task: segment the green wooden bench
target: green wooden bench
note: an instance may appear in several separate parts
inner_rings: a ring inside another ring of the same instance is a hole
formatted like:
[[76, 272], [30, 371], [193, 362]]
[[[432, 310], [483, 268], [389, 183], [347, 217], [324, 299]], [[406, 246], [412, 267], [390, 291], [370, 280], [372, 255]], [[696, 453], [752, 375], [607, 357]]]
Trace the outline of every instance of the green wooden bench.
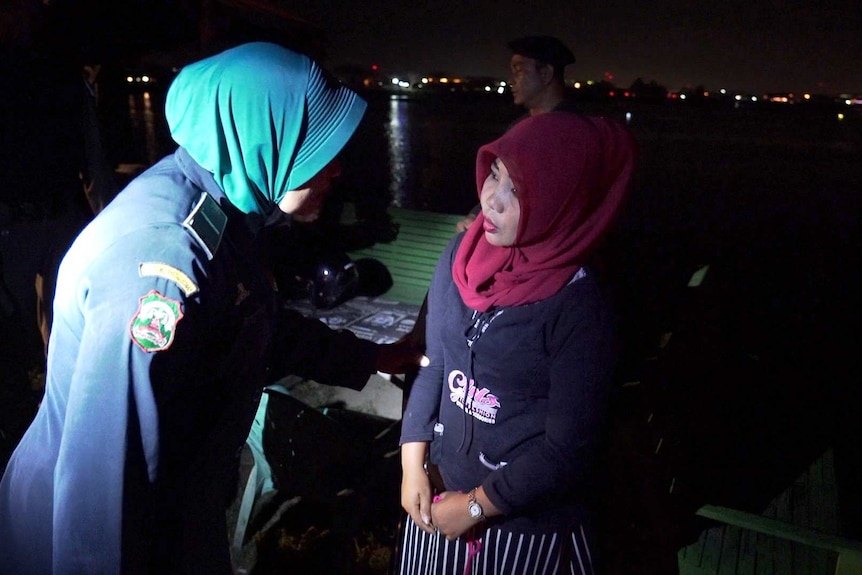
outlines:
[[[723, 539], [722, 551], [726, 554], [730, 548], [728, 541], [734, 534], [754, 540], [755, 533], [757, 550], [744, 558], [742, 551], [735, 549], [734, 556], [718, 562], [714, 567], [696, 566], [680, 558], [680, 575], [688, 575], [712, 573], [772, 573], [776, 574], [831, 573], [835, 575], [857, 575], [862, 573], [862, 542], [831, 534], [789, 522], [725, 507], [707, 505], [698, 510], [697, 515], [724, 524], [721, 535]], [[767, 565], [756, 566], [757, 558], [766, 561]], [[750, 562], [750, 569], [743, 567]]]
[[[399, 226], [399, 231], [395, 240], [389, 243], [378, 243], [371, 247], [351, 252], [348, 255], [355, 260], [364, 257], [374, 258], [386, 265], [393, 279], [393, 286], [381, 297], [406, 303], [421, 304], [427, 292], [433, 272], [440, 255], [456, 232], [455, 225], [463, 216], [420, 211], [402, 208], [390, 207], [388, 211], [392, 218]], [[348, 223], [352, 215], [352, 210], [346, 209], [342, 221]]]

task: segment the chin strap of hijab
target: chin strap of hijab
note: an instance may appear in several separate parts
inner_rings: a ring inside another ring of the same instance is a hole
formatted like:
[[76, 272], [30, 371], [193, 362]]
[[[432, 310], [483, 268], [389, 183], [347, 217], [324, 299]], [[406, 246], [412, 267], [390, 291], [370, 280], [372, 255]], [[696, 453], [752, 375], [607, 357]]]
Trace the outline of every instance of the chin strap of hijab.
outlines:
[[517, 192], [521, 215], [515, 243], [508, 247], [498, 247], [486, 242], [481, 212], [465, 234], [453, 261], [453, 277], [463, 301], [472, 309], [484, 311], [497, 307], [528, 304], [548, 298], [564, 287], [584, 263], [617, 217], [626, 198], [634, 166], [635, 144], [629, 132], [618, 123], [602, 118], [592, 118], [565, 112], [552, 112], [531, 117], [520, 122], [499, 139], [480, 148], [477, 156], [476, 181], [480, 193], [495, 158], [500, 158], [509, 172]]
[[367, 104], [352, 91], [332, 80], [308, 57], [274, 44], [258, 42], [242, 45], [185, 67], [172, 83], [166, 98], [166, 116], [172, 137], [198, 164], [211, 173], [231, 203], [244, 213], [268, 216], [288, 191], [298, 189], [306, 183], [335, 157], [357, 128]]

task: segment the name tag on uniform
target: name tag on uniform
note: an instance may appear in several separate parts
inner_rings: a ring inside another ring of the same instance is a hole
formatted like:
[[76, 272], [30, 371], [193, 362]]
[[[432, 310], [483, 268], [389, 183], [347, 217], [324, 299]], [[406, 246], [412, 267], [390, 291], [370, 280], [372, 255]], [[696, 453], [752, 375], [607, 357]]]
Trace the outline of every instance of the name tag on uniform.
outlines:
[[182, 271], [168, 264], [157, 262], [144, 262], [139, 265], [139, 277], [160, 277], [176, 283], [186, 296], [190, 296], [199, 291], [199, 288], [189, 276]]

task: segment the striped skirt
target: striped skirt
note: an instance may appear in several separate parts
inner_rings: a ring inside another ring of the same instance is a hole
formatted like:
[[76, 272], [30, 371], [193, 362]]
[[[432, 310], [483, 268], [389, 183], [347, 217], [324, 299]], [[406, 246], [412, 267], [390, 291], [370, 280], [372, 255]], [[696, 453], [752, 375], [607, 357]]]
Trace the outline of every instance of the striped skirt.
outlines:
[[583, 528], [579, 527], [572, 533], [521, 534], [490, 527], [478, 533], [479, 539], [470, 542], [463, 537], [451, 542], [439, 533], [429, 534], [420, 529], [410, 517], [405, 517], [398, 574], [403, 575], [513, 575], [517, 574], [534, 575], [594, 575], [592, 554]]

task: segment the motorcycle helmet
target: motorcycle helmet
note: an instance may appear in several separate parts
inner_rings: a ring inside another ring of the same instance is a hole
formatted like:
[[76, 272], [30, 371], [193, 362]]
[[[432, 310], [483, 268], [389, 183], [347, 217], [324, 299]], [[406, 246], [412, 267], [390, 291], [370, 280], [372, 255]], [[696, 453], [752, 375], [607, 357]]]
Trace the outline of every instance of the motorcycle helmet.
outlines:
[[359, 287], [359, 273], [355, 263], [344, 254], [332, 253], [327, 257], [320, 260], [316, 265], [310, 282], [308, 286], [308, 294], [311, 302], [317, 309], [329, 309], [347, 300], [356, 295]]

